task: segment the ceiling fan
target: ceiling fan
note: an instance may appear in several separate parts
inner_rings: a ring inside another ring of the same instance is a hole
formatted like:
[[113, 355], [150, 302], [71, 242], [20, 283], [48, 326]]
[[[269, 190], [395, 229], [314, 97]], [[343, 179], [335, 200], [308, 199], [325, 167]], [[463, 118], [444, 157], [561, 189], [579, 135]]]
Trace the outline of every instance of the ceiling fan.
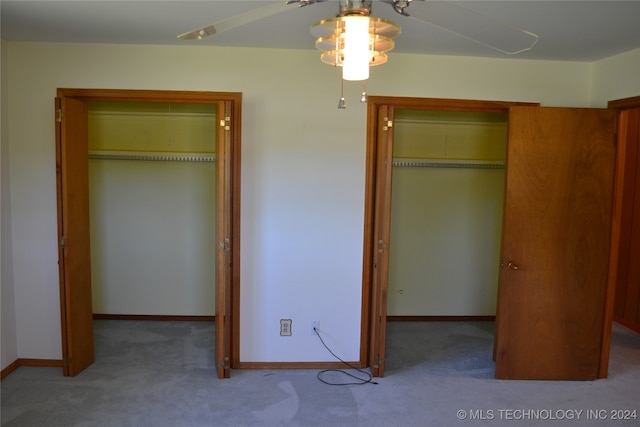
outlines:
[[[538, 40], [538, 36], [530, 32], [513, 27], [501, 21], [448, 1], [436, 0], [378, 0], [392, 6], [393, 10], [403, 17], [417, 20], [456, 34], [507, 55], [514, 55], [531, 49]], [[286, 11], [293, 7], [303, 7], [326, 1], [327, 0], [288, 0], [273, 3], [244, 12], [205, 26], [183, 33], [177, 36], [180, 40], [200, 39], [260, 20]], [[372, 0], [339, 0], [339, 6], [338, 17], [353, 15], [370, 16], [372, 8]]]
[[[372, 0], [339, 0], [339, 11], [336, 17], [321, 20], [311, 26], [311, 32], [316, 38], [316, 47], [322, 51], [321, 62], [342, 68], [342, 90], [337, 109], [345, 109], [347, 106], [344, 95], [344, 81], [365, 81], [360, 102], [367, 103], [366, 82], [369, 77], [369, 67], [387, 63], [387, 52], [393, 49], [395, 44], [392, 39], [400, 33], [400, 27], [391, 21], [371, 16]], [[390, 4], [399, 15], [413, 18], [457, 34], [505, 54], [511, 55], [530, 50], [538, 40], [538, 36], [530, 32], [514, 28], [502, 22], [447, 1], [435, 0], [379, 0], [384, 3]], [[200, 39], [280, 13], [293, 6], [309, 6], [326, 0], [287, 0], [257, 8], [179, 35], [181, 40]], [[411, 5], [415, 5], [410, 15], [408, 10]]]

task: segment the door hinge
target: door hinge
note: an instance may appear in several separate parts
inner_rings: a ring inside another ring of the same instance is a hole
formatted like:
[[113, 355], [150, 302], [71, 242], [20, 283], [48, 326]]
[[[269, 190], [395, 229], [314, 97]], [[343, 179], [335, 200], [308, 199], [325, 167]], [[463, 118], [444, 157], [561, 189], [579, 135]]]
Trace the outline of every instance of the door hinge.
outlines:
[[61, 108], [58, 108], [56, 111], [56, 122], [61, 123], [64, 116], [64, 113], [63, 113]]
[[223, 128], [227, 131], [230, 130], [230, 121], [231, 123], [230, 116], [229, 118], [228, 116], [221, 120], [220, 121], [220, 127], [225, 127]]
[[377, 356], [376, 357], [376, 363], [373, 367], [377, 369], [383, 367], [385, 362], [385, 360]]
[[223, 361], [220, 362], [220, 366], [225, 370], [229, 370], [230, 368], [229, 361], [229, 357], [227, 356], [225, 356]]
[[387, 123], [383, 126], [383, 130], [386, 131], [390, 128], [394, 127], [393, 126], [393, 121], [388, 119], [388, 117], [385, 117], [384, 120]]
[[219, 242], [219, 247], [220, 249], [224, 249], [225, 252], [229, 252], [230, 250], [230, 238], [225, 238], [224, 241]]
[[379, 243], [379, 247], [378, 251], [379, 253], [383, 253], [388, 247], [386, 243], [382, 239], [377, 243]]
[[62, 248], [66, 248], [66, 244], [67, 236], [63, 235], [59, 240], [59, 244]]
[[72, 362], [72, 361], [71, 357], [67, 354], [64, 355], [64, 361], [63, 359], [64, 366], [69, 366]]

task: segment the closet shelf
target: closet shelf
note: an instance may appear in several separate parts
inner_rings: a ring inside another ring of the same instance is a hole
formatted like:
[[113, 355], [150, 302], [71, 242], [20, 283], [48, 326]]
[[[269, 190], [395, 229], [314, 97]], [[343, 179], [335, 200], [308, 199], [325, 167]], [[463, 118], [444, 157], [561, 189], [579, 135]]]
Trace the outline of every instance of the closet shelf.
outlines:
[[495, 161], [471, 160], [455, 159], [433, 159], [411, 158], [393, 158], [393, 166], [396, 167], [430, 168], [452, 168], [475, 169], [505, 169], [505, 162]]
[[99, 151], [89, 151], [88, 156], [89, 159], [105, 160], [126, 160], [149, 161], [178, 162], [215, 162], [216, 158], [214, 153], [192, 153], [170, 152], [149, 152], [127, 151], [107, 151], [101, 150]]

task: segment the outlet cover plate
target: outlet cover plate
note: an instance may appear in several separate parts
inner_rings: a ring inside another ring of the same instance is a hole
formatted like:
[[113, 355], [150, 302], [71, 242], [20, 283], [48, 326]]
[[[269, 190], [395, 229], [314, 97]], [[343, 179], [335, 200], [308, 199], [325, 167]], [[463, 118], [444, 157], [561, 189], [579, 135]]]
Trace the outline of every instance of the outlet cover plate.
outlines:
[[292, 334], [292, 319], [281, 319], [280, 322], [280, 336], [291, 336]]

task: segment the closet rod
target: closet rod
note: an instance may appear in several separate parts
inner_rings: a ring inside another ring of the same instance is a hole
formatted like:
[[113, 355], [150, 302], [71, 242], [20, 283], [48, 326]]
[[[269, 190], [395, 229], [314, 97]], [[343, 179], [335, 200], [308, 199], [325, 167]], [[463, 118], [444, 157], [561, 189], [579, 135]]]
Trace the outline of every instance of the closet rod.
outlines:
[[396, 167], [430, 168], [450, 168], [473, 169], [503, 169], [506, 167], [503, 163], [487, 161], [471, 160], [452, 160], [430, 159], [401, 159], [397, 158], [393, 160], [393, 166]]
[[126, 160], [149, 161], [176, 162], [215, 162], [216, 159], [215, 154], [203, 153], [178, 153], [146, 152], [104, 152], [90, 151], [88, 155], [88, 159], [107, 160]]

